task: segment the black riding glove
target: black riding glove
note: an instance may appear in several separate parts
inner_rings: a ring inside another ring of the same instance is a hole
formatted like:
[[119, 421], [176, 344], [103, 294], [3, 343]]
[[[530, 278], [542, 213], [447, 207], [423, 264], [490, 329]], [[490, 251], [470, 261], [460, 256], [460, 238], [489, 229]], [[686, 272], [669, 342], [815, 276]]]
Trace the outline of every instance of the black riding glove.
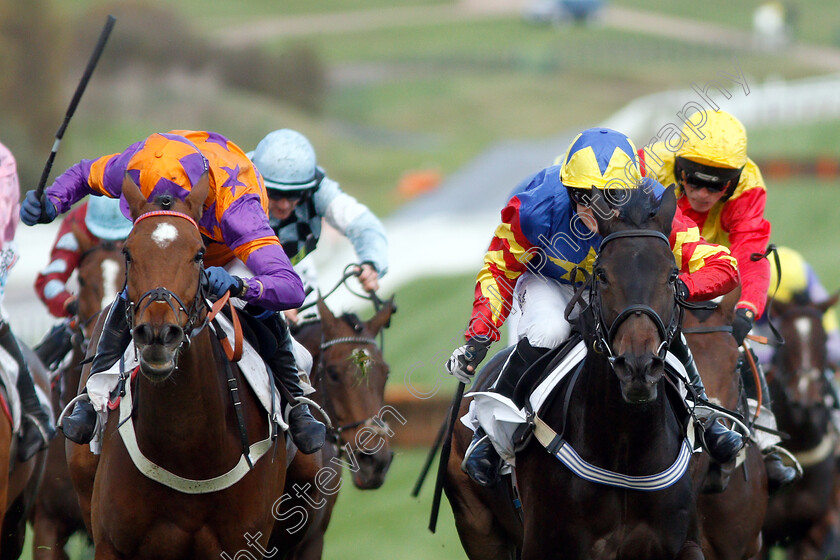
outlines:
[[739, 347], [742, 345], [747, 335], [754, 325], [755, 317], [755, 313], [751, 310], [747, 308], [737, 308], [735, 314], [735, 318], [732, 324], [732, 334], [736, 341]]

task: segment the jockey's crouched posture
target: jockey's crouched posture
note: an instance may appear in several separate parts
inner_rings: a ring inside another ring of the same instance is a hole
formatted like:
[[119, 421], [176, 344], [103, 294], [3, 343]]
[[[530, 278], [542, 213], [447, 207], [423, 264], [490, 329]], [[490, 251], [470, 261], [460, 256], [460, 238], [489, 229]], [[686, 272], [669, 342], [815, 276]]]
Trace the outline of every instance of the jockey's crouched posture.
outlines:
[[[560, 164], [546, 168], [522, 182], [501, 214], [502, 222], [497, 228], [477, 278], [472, 317], [466, 334], [467, 344], [456, 349], [446, 365], [450, 373], [466, 384], [486, 354], [490, 343], [499, 339], [499, 329], [510, 312], [515, 286], [519, 295], [521, 314], [518, 326], [518, 343], [503, 368], [493, 390], [511, 398], [517, 383], [529, 365], [550, 350], [561, 345], [571, 333], [571, 325], [565, 320], [563, 311], [574, 294], [576, 281], [571, 275], [576, 265], [590, 272], [602, 239], [598, 232], [592, 206], [603, 215], [603, 201], [592, 201], [592, 186], [601, 189], [645, 187], [653, 189], [658, 198], [664, 190], [661, 184], [649, 179], [642, 182], [635, 148], [628, 137], [612, 129], [588, 129], [575, 137]], [[670, 242], [680, 273], [674, 296], [689, 300], [708, 300], [731, 291], [739, 284], [736, 262], [725, 247], [708, 243], [700, 236], [696, 226], [677, 209], [670, 234]], [[466, 465], [467, 472], [474, 481], [483, 485], [496, 484], [502, 461], [482, 429], [477, 429]], [[743, 445], [743, 438], [717, 421], [705, 427], [705, 439], [709, 453], [719, 462], [731, 462]], [[702, 381], [683, 337], [674, 338], [670, 349], [684, 364], [689, 380], [701, 398], [706, 398]]]
[[[129, 175], [149, 200], [165, 193], [183, 200], [205, 172], [209, 174], [210, 187], [199, 226], [207, 248], [204, 258], [210, 293], [220, 296], [227, 292], [266, 312], [257, 316], [276, 336], [279, 349], [274, 355], [264, 357], [277, 383], [283, 384], [295, 398], [303, 395], [294, 361], [291, 338], [286, 324], [275, 312], [298, 307], [304, 299], [302, 284], [270, 227], [267, 214], [268, 199], [262, 179], [242, 150], [223, 136], [212, 132], [181, 130], [154, 134], [119, 153], [77, 163], [61, 175], [39, 201], [33, 190], [28, 192], [21, 208], [21, 219], [28, 225], [50, 222], [87, 194], [120, 198], [124, 174]], [[114, 301], [107, 316], [91, 368], [91, 374], [106, 371], [120, 358], [131, 340], [127, 316], [128, 303], [124, 291]], [[313, 418], [306, 404], [289, 403], [286, 413], [293, 441], [303, 453], [312, 453], [324, 444], [325, 426]], [[66, 437], [79, 444], [90, 442], [95, 428], [96, 414], [90, 402], [81, 400], [63, 422], [62, 429]], [[225, 269], [235, 265], [237, 257], [255, 275], [249, 278], [234, 277]]]

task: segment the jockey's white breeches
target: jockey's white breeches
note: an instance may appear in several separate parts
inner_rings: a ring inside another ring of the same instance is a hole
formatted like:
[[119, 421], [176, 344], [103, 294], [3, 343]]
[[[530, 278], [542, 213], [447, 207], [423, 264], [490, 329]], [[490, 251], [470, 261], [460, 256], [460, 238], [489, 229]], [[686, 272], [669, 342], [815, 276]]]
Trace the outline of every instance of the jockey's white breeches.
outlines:
[[[532, 347], [555, 348], [561, 345], [571, 334], [571, 324], [564, 318], [564, 312], [575, 291], [574, 287], [540, 275], [526, 272], [519, 279], [516, 285], [515, 295], [519, 312], [516, 328], [516, 340], [526, 337]], [[579, 308], [572, 313], [572, 319], [578, 315]]]

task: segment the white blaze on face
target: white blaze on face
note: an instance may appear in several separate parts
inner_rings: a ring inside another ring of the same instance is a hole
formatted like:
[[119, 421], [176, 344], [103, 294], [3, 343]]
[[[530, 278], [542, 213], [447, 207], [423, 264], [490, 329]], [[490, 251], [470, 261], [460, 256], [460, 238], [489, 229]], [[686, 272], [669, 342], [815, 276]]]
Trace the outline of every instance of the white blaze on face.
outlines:
[[118, 291], [117, 279], [120, 267], [117, 261], [113, 259], [106, 259], [101, 262], [102, 282], [103, 294], [100, 309], [104, 309], [109, 304], [113, 301]]
[[178, 231], [172, 224], [166, 223], [159, 223], [151, 236], [152, 240], [161, 248], [164, 249], [177, 239], [178, 235]]
[[794, 327], [801, 341], [802, 359], [802, 368], [806, 370], [811, 368], [812, 359], [810, 349], [810, 340], [812, 329], [811, 321], [805, 317], [800, 317], [794, 321]]

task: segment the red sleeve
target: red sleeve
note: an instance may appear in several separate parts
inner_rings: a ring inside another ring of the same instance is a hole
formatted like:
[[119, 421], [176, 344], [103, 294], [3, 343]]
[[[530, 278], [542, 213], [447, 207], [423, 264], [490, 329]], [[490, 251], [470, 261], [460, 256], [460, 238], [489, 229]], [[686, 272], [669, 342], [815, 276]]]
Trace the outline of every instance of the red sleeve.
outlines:
[[732, 254], [737, 260], [741, 277], [742, 296], [736, 306], [752, 309], [758, 318], [763, 314], [770, 282], [770, 262], [766, 259], [752, 260], [751, 255], [755, 253], [763, 254], [770, 240], [771, 225], [763, 216], [766, 203], [766, 190], [762, 188], [752, 188], [744, 192], [737, 198], [730, 200], [725, 204], [721, 214], [721, 227], [729, 234], [729, 247]]
[[[37, 275], [34, 285], [37, 295], [47, 307], [51, 315], [58, 317], [70, 317], [64, 308], [64, 302], [72, 295], [66, 288], [66, 283], [78, 265], [79, 260], [78, 241], [73, 249], [66, 236], [73, 236], [73, 229], [74, 225], [87, 232], [84, 221], [88, 204], [83, 204], [74, 209], [66, 216], [61, 225], [50, 255], [50, 262], [46, 268]], [[56, 292], [56, 284], [60, 282], [60, 290]], [[49, 296], [45, 292], [49, 292]]]
[[520, 275], [527, 270], [527, 263], [533, 255], [534, 247], [523, 234], [520, 223], [520, 200], [515, 196], [502, 211], [501, 216], [502, 220], [495, 233], [484, 259], [484, 265], [478, 275], [475, 288], [473, 310], [469, 326], [465, 334], [466, 339], [475, 336], [484, 336], [498, 342], [500, 336], [499, 329], [508, 316], [512, 307], [514, 287]]
[[689, 290], [691, 300], [696, 301], [708, 300], [728, 293], [738, 285], [738, 272], [737, 263], [726, 247], [710, 243], [701, 236], [695, 223], [677, 208], [673, 221], [670, 240], [677, 264], [681, 271], [680, 277], [685, 283]]

